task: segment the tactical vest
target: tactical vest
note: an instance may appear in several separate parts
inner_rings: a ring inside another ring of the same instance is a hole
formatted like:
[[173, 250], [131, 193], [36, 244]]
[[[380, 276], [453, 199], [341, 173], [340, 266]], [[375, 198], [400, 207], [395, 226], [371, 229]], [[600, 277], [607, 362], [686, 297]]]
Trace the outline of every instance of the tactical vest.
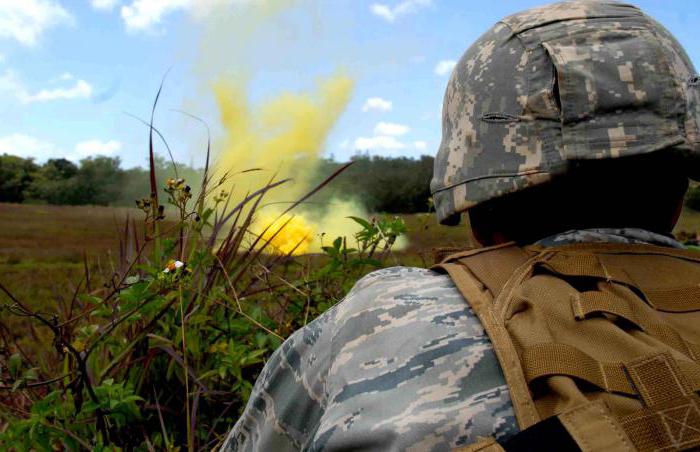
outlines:
[[700, 253], [648, 245], [593, 243], [546, 248], [538, 246], [519, 247], [511, 244], [452, 254], [433, 267], [448, 273], [483, 325], [492, 342], [509, 388], [520, 433], [500, 444], [493, 438], [481, 439], [463, 451], [536, 450], [631, 451], [689, 450], [700, 446]]

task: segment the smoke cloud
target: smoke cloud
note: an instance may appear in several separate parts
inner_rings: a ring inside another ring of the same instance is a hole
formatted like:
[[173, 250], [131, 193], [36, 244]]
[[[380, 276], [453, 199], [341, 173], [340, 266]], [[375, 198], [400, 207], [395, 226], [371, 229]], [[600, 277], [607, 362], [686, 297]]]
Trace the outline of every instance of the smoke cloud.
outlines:
[[[306, 13], [304, 5], [292, 0], [266, 0], [257, 2], [238, 2], [233, 8], [229, 2], [222, 2], [214, 14], [207, 14], [208, 19], [202, 17], [203, 33], [200, 60], [195, 70], [213, 94], [219, 114], [221, 135], [215, 142], [216, 171], [233, 173], [253, 168], [263, 169], [233, 177], [228, 188], [235, 200], [241, 198], [247, 192], [264, 186], [274, 173], [277, 179], [292, 178], [292, 182], [270, 192], [258, 214], [254, 228], [260, 234], [267, 225], [274, 224], [264, 237], [271, 240], [274, 250], [285, 254], [294, 250], [295, 254], [315, 252], [338, 236], [351, 237], [357, 226], [347, 216], [367, 216], [359, 204], [346, 199], [332, 201], [326, 206], [303, 205], [294, 210], [291, 217], [280, 218], [280, 214], [293, 202], [312, 189], [329, 134], [351, 99], [354, 84], [352, 78], [340, 71], [317, 80], [313, 88], [305, 91], [282, 89], [278, 92], [263, 96], [265, 100], [257, 102], [253, 99], [251, 85], [257, 75], [265, 75], [265, 69], [256, 65], [260, 60], [251, 49], [260, 49], [258, 40], [266, 40], [264, 61], [294, 57], [285, 51], [285, 31], [280, 22], [287, 12], [293, 11], [297, 17]], [[272, 234], [289, 219], [287, 227], [273, 239]]]

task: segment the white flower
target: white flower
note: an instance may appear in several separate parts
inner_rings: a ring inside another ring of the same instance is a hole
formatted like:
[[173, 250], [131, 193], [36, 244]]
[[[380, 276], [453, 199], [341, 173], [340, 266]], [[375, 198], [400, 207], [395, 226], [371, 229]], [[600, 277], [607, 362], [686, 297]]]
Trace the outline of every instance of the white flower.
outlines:
[[163, 273], [168, 273], [173, 272], [180, 268], [184, 266], [184, 263], [178, 260], [170, 260], [167, 264], [165, 270], [164, 268]]

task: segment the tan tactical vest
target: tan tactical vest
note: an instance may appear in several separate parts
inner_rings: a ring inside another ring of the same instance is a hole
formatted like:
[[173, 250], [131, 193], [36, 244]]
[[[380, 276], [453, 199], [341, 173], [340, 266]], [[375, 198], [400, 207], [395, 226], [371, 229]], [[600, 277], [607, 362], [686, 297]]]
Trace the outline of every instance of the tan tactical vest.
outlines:
[[[521, 435], [531, 432], [530, 438], [546, 439], [555, 434], [549, 428], [556, 424], [562, 434], [582, 451], [653, 450], [684, 450], [700, 448], [700, 253], [649, 245], [613, 244], [575, 244], [552, 248], [533, 246], [523, 248], [509, 244], [453, 254], [434, 267], [447, 272], [481, 321], [493, 344], [508, 385]], [[483, 439], [465, 450], [499, 451], [513, 449], [517, 442], [499, 444], [493, 439]], [[530, 450], [542, 450], [535, 441]]]

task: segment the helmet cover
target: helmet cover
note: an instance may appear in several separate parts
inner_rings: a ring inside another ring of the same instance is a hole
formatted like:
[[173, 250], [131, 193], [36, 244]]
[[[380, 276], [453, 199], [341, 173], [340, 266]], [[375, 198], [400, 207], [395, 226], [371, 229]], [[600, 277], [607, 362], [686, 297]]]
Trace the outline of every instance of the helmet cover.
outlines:
[[505, 18], [485, 33], [465, 52], [452, 73], [443, 102], [442, 141], [436, 157], [431, 188], [438, 219], [442, 223], [454, 225], [460, 213], [480, 203], [547, 182], [555, 175], [564, 174], [571, 163], [580, 160], [619, 158], [659, 151], [678, 153], [691, 160], [688, 176], [697, 177], [700, 151], [700, 83], [692, 64], [682, 47], [665, 28], [633, 6], [610, 1], [567, 1], [525, 11]]

